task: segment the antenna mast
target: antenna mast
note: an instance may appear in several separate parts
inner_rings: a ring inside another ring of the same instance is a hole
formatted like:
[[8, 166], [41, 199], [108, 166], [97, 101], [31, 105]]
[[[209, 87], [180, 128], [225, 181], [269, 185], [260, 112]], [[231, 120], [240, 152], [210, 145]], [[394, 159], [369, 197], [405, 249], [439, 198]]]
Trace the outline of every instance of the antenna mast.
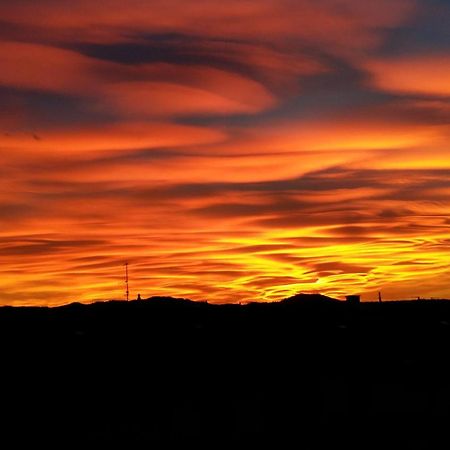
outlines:
[[125, 265], [125, 275], [126, 293], [126, 297], [127, 303], [129, 300], [129, 286], [128, 269], [128, 262], [127, 262], [123, 265]]

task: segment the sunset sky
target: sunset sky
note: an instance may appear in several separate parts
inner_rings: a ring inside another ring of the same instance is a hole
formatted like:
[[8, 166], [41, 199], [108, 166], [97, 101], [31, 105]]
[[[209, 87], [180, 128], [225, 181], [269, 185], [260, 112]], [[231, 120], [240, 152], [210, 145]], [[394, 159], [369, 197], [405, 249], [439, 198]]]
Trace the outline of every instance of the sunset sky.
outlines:
[[124, 298], [123, 263], [129, 261], [131, 296], [172, 295], [213, 302], [274, 301], [299, 292], [319, 292], [341, 298], [346, 294], [361, 294], [364, 300], [374, 300], [380, 290], [385, 298], [450, 297], [450, 0], [107, 0], [0, 0], [0, 304], [47, 305]]

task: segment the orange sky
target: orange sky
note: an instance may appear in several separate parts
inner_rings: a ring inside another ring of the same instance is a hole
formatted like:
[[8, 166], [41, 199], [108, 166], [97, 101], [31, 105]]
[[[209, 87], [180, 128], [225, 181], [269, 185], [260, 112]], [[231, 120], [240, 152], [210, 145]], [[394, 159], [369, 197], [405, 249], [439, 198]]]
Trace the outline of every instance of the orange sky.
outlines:
[[182, 296], [211, 302], [272, 301], [300, 292], [319, 292], [342, 298], [345, 294], [360, 293], [365, 300], [375, 299], [380, 289], [385, 298], [450, 297], [450, 146], [450, 40], [448, 29], [450, 6], [443, 0], [381, 0], [373, 3], [356, 0], [196, 0], [117, 1], [18, 0], [0, 3], [0, 303], [7, 305], [49, 305], [124, 297], [123, 263], [130, 262], [130, 294]]

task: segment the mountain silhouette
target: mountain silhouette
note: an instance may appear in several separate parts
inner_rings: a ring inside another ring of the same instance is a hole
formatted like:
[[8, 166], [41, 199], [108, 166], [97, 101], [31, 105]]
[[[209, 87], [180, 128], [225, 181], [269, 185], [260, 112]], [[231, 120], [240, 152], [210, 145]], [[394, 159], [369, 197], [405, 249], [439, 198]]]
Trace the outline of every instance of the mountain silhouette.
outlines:
[[0, 307], [0, 336], [2, 347], [0, 443], [14, 441], [17, 445], [104, 446], [117, 445], [128, 448], [194, 445], [207, 448], [269, 445], [278, 448], [293, 447], [315, 449], [335, 447], [377, 449], [389, 443], [398, 448], [438, 448], [446, 438], [450, 411], [450, 301], [426, 301], [362, 303], [354, 307], [345, 302], [317, 294], [299, 294], [279, 302], [221, 305], [169, 297], [151, 297], [145, 300], [100, 302], [91, 304], [74, 303], [60, 307]]
[[300, 293], [291, 297], [281, 300], [281, 304], [295, 304], [304, 305], [302, 304], [315, 305], [320, 304], [327, 305], [339, 302], [339, 300], [326, 296], [319, 294], [310, 294]]

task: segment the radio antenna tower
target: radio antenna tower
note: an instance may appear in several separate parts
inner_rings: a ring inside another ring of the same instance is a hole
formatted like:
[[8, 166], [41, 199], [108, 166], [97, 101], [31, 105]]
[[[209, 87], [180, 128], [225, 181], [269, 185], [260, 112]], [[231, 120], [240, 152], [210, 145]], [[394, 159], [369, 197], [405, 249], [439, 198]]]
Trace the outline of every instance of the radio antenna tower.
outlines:
[[125, 275], [126, 293], [126, 297], [127, 303], [129, 300], [129, 285], [128, 268], [128, 262], [127, 262], [123, 265], [125, 265]]

